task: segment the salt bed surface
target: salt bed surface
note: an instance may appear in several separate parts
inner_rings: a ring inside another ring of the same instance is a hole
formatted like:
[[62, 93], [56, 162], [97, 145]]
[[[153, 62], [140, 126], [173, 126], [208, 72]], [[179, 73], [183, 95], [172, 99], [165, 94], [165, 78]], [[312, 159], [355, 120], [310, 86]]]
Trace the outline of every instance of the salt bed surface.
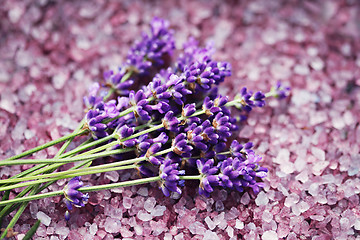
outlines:
[[[268, 239], [360, 239], [359, 175], [360, 163], [359, 151], [360, 141], [360, 45], [360, 2], [355, 0], [339, 1], [268, 1], [264, 0], [244, 1], [167, 1], [90, 1], [4, 0], [1, 7], [0, 82], [0, 153], [2, 159], [71, 132], [83, 116], [82, 97], [92, 81], [100, 79], [104, 70], [114, 69], [123, 61], [130, 44], [156, 15], [168, 19], [176, 32], [177, 45], [181, 46], [190, 34], [203, 42], [213, 40], [217, 49], [216, 59], [231, 61], [234, 75], [223, 84], [222, 93], [233, 95], [245, 85], [249, 89], [266, 91], [279, 80], [292, 87], [291, 95], [284, 101], [270, 100], [267, 107], [253, 112], [239, 135], [243, 140], [252, 139], [258, 153], [264, 156], [263, 165], [269, 168], [269, 176], [265, 179], [266, 187], [258, 196], [216, 190], [209, 199], [197, 195], [195, 182], [187, 185], [182, 196], [163, 197], [154, 184], [92, 193], [87, 207], [75, 211], [67, 224], [63, 218], [65, 207], [60, 197], [41, 200], [31, 204], [13, 230], [20, 233], [14, 239], [21, 239], [38, 217], [43, 222], [34, 236], [35, 240], [82, 239]], [[130, 179], [134, 173], [128, 172], [124, 174], [111, 173], [85, 178], [84, 181], [94, 184]], [[21, 171], [23, 167], [3, 167], [0, 171], [0, 178], [6, 178]], [[34, 155], [39, 159], [56, 154], [57, 146]], [[51, 191], [60, 189], [66, 184], [62, 181], [51, 187]]]

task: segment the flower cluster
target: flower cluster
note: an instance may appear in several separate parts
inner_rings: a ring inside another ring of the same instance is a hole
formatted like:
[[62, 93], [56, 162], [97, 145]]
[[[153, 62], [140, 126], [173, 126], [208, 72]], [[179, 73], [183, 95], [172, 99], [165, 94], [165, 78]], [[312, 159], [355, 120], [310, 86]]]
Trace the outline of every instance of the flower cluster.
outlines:
[[[182, 51], [174, 62], [171, 61], [175, 46], [172, 32], [167, 21], [155, 17], [151, 24], [150, 34], [143, 34], [141, 38], [130, 50], [124, 64], [118, 68], [118, 72], [108, 71], [104, 73], [105, 84], [94, 83], [89, 89], [89, 95], [83, 98], [87, 111], [78, 129], [74, 133], [3, 161], [7, 165], [16, 164], [20, 161], [13, 161], [63, 141], [68, 141], [54, 159], [40, 160], [46, 165], [41, 165], [33, 159], [24, 160], [25, 164], [39, 164], [15, 177], [15, 183], [0, 184], [0, 188], [7, 191], [20, 187], [34, 185], [31, 193], [26, 197], [28, 187], [20, 193], [18, 198], [4, 201], [0, 204], [14, 204], [26, 199], [31, 200], [63, 194], [68, 210], [64, 216], [68, 221], [73, 206], [84, 207], [90, 195], [82, 193], [157, 181], [164, 195], [181, 194], [185, 180], [199, 180], [199, 194], [209, 196], [215, 187], [239, 191], [250, 190], [256, 195], [263, 186], [262, 180], [267, 174], [267, 169], [261, 166], [261, 157], [255, 154], [252, 142], [240, 143], [236, 139], [239, 126], [248, 113], [255, 107], [263, 107], [268, 97], [284, 98], [290, 90], [279, 83], [267, 93], [249, 91], [246, 87], [239, 91], [234, 99], [219, 94], [218, 88], [225, 78], [231, 75], [231, 65], [227, 62], [220, 62], [213, 59], [214, 48], [210, 45], [202, 49], [192, 37], [185, 43]], [[136, 168], [141, 178], [128, 181], [85, 187], [79, 176]], [[55, 182], [60, 179], [73, 177], [62, 191], [44, 194], [40, 193], [47, 182]], [[85, 134], [89, 134], [87, 141], [68, 152], [64, 151], [73, 138]], [[58, 166], [79, 161], [71, 169], [60, 171]], [[39, 175], [25, 176], [33, 172]], [[102, 162], [93, 163], [102, 158]], [[39, 183], [45, 184], [37, 188]], [[56, 170], [61, 172], [50, 173]]]
[[[266, 97], [272, 96], [283, 98], [289, 89], [277, 84], [267, 96], [260, 91], [253, 93], [244, 87], [233, 100], [218, 94], [218, 86], [227, 76], [231, 76], [231, 67], [229, 63], [215, 61], [212, 57], [215, 49], [210, 45], [203, 49], [192, 37], [184, 45], [183, 52], [178, 58], [173, 67], [167, 67], [166, 62], [173, 53], [174, 47], [173, 32], [168, 29], [169, 23], [156, 17], [151, 24], [151, 34], [142, 34], [142, 39], [131, 48], [125, 65], [137, 69], [130, 76], [135, 79], [144, 79], [156, 70], [158, 71], [147, 84], [131, 90], [130, 86], [133, 80], [126, 84], [124, 67], [120, 68], [119, 73], [107, 72], [104, 76], [109, 88], [116, 88], [117, 99], [106, 102], [99, 100], [94, 96], [95, 90], [91, 90], [85, 104], [95, 106], [87, 113], [86, 120], [90, 130], [95, 138], [107, 136], [114, 131], [118, 132], [117, 143], [114, 149], [135, 147], [134, 156], [146, 159], [137, 162], [136, 167], [142, 177], [160, 176], [159, 184], [162, 191], [167, 196], [172, 192], [180, 193], [183, 182], [180, 178], [190, 172], [198, 172], [198, 178], [200, 182], [199, 193], [207, 196], [212, 192], [214, 187], [221, 187], [233, 190], [242, 191], [246, 188], [250, 188], [257, 194], [262, 186], [260, 179], [266, 176], [267, 170], [259, 166], [260, 157], [254, 154], [251, 141], [242, 145], [235, 139], [229, 144], [229, 139], [233, 137], [240, 124], [236, 115], [239, 111], [248, 114], [254, 107], [264, 107]], [[126, 159], [119, 154], [116, 159]]]

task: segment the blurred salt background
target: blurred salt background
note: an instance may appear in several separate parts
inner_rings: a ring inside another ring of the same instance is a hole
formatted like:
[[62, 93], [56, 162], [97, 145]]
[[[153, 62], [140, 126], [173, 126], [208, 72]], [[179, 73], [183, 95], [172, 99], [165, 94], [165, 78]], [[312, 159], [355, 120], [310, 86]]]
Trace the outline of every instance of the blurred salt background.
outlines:
[[[232, 62], [233, 76], [226, 80], [221, 91], [234, 96], [244, 85], [249, 89], [266, 91], [279, 80], [292, 87], [291, 95], [283, 101], [270, 100], [267, 107], [252, 112], [238, 137], [252, 140], [258, 153], [263, 156], [263, 165], [269, 168], [269, 176], [264, 180], [266, 187], [256, 197], [251, 193], [241, 194], [217, 190], [208, 199], [196, 194], [197, 182], [187, 183], [182, 196], [173, 195], [166, 199], [154, 184], [92, 193], [86, 208], [76, 209], [68, 223], [64, 219], [65, 206], [60, 197], [32, 202], [13, 229], [20, 233], [13, 239], [22, 239], [26, 231], [39, 219], [43, 222], [34, 237], [35, 240], [89, 239], [172, 239], [176, 240], [185, 239], [313, 239], [360, 239], [359, 175], [360, 163], [360, 103], [360, 2], [355, 0], [339, 1], [326, 0], [322, 1], [214, 1], [90, 1], [6, 0], [1, 3], [0, 76], [0, 154], [3, 159], [71, 132], [83, 116], [82, 98], [91, 82], [101, 80], [103, 71], [116, 68], [123, 60], [132, 41], [138, 38], [153, 16], [158, 16], [169, 20], [176, 31], [177, 47], [181, 45], [190, 34], [204, 43], [214, 41], [217, 59]], [[130, 172], [112, 172], [85, 178], [89, 185], [128, 180], [136, 173]], [[4, 167], [0, 168], [0, 176], [3, 180], [25, 168], [17, 166], [12, 168]], [[56, 153], [57, 147], [35, 154], [37, 158], [50, 157]], [[65, 182], [58, 182], [51, 190], [61, 189]]]

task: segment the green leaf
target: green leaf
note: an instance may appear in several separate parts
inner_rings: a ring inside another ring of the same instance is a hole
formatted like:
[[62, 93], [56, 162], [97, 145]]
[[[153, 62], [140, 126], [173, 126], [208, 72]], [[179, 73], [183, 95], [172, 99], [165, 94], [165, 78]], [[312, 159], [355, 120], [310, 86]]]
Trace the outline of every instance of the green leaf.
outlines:
[[37, 220], [37, 221], [26, 234], [23, 239], [24, 240], [28, 240], [32, 239], [33, 236], [37, 230], [40, 225], [41, 221], [40, 223], [40, 220]]

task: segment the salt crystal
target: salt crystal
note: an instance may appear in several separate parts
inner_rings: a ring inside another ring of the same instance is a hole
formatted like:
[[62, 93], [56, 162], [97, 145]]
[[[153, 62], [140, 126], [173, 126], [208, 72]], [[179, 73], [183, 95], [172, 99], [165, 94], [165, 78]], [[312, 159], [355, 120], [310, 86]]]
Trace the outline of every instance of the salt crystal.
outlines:
[[265, 210], [262, 215], [262, 220], [268, 223], [273, 219], [273, 214], [271, 213], [267, 210]]
[[319, 71], [323, 69], [325, 65], [322, 59], [318, 57], [316, 58], [310, 62], [310, 66], [315, 70]]
[[295, 177], [295, 178], [297, 181], [301, 181], [303, 183], [307, 182], [309, 178], [307, 171], [302, 171], [302, 172]]
[[243, 229], [244, 227], [244, 222], [243, 222], [238, 219], [236, 219], [236, 221], [235, 228], [239, 229]]
[[313, 196], [317, 196], [319, 192], [319, 184], [317, 183], [312, 183], [309, 187], [308, 192]]
[[322, 173], [325, 169], [330, 163], [327, 161], [317, 161], [319, 162], [315, 162], [312, 167], [312, 173], [316, 176], [318, 176], [322, 174]]
[[263, 192], [260, 192], [257, 196], [255, 200], [256, 205], [259, 206], [267, 205], [269, 201], [268, 197], [266, 196], [265, 192], [261, 191]]
[[310, 207], [308, 203], [304, 201], [302, 201], [296, 205], [299, 207], [299, 211], [302, 212], [303, 212], [307, 211]]
[[297, 64], [299, 65], [295, 65], [294, 70], [295, 73], [299, 75], [308, 75], [310, 72], [310, 70], [308, 66], [306, 65], [301, 65]]
[[148, 188], [144, 187], [142, 187], [138, 189], [137, 194], [142, 196], [147, 197], [148, 195]]
[[150, 221], [153, 217], [152, 215], [143, 210], [140, 210], [137, 214], [137, 218], [145, 222], [148, 221]]
[[166, 207], [161, 205], [156, 205], [158, 206], [154, 206], [156, 207], [152, 209], [151, 214], [153, 217], [162, 216], [163, 216], [166, 209]]
[[197, 221], [193, 222], [195, 223], [190, 224], [190, 226], [188, 228], [192, 234], [197, 234], [202, 235], [204, 234], [206, 230], [203, 224]]
[[288, 174], [290, 174], [294, 172], [295, 171], [295, 167], [294, 163], [290, 162], [286, 162], [288, 163], [282, 164], [280, 166], [280, 170], [285, 173]]
[[348, 218], [342, 217], [340, 220], [340, 226], [342, 230], [348, 230], [351, 226], [350, 222]]
[[68, 72], [60, 71], [58, 73], [53, 76], [52, 81], [53, 85], [55, 89], [61, 89], [63, 88], [65, 84], [68, 79], [69, 76]]
[[312, 97], [311, 93], [306, 90], [300, 90], [295, 92], [294, 91], [292, 98], [291, 97], [291, 102], [297, 106], [302, 106], [310, 103]]
[[262, 236], [262, 240], [273, 240], [278, 239], [277, 233], [275, 231], [271, 231], [271, 230], [269, 231], [265, 231]]
[[219, 212], [224, 210], [224, 205], [222, 201], [219, 200], [215, 202], [215, 210]]
[[234, 237], [234, 229], [230, 226], [229, 225], [226, 229], [226, 231], [228, 235], [230, 238]]
[[109, 217], [107, 217], [104, 224], [104, 228], [106, 232], [111, 233], [118, 233], [120, 229], [121, 225], [121, 224], [120, 220]]
[[51, 218], [43, 212], [41, 211], [39, 211], [36, 215], [37, 217], [41, 222], [42, 223], [47, 226], [49, 226], [51, 222]]
[[70, 231], [68, 227], [56, 227], [55, 229], [55, 233], [61, 236], [67, 237]]
[[230, 211], [228, 211], [225, 215], [225, 220], [227, 221], [237, 218], [240, 214], [239, 210], [237, 208], [233, 207], [231, 207]]
[[171, 234], [169, 233], [165, 233], [164, 238], [164, 240], [172, 240], [173, 239]]
[[216, 227], [216, 225], [211, 219], [208, 215], [205, 219], [206, 224], [207, 224], [209, 229], [212, 230]]
[[244, 205], [245, 205], [249, 204], [250, 200], [250, 197], [248, 193], [246, 191], [241, 198], [240, 202]]
[[26, 119], [21, 118], [16, 124], [15, 127], [11, 133], [12, 138], [14, 141], [18, 140], [22, 140], [24, 137], [24, 132], [27, 127], [26, 124], [27, 124]]
[[213, 218], [213, 221], [215, 225], [219, 225], [223, 220], [224, 222], [224, 218], [225, 214], [226, 213], [222, 212], [221, 213]]
[[355, 230], [360, 230], [360, 219], [358, 219], [360, 218], [356, 219], [354, 226]]
[[89, 230], [89, 234], [94, 235], [95, 235], [98, 230], [98, 227], [96, 223], [94, 223], [90, 225]]
[[174, 240], [183, 240], [184, 238], [184, 234], [182, 233], [179, 234], [174, 237]]
[[128, 197], [123, 197], [123, 199], [122, 203], [125, 209], [130, 209], [132, 205], [133, 201], [133, 199]]
[[297, 203], [298, 203], [298, 202], [300, 199], [299, 195], [294, 193], [291, 193], [285, 200], [284, 204], [285, 206], [290, 208], [291, 207]]
[[116, 171], [109, 171], [111, 172], [106, 172], [104, 176], [104, 178], [106, 178], [113, 182], [118, 182], [119, 178], [119, 173]]
[[322, 149], [315, 147], [311, 147], [311, 152], [313, 156], [317, 158], [317, 159], [321, 161], [325, 161], [325, 153]]
[[216, 233], [209, 230], [206, 230], [205, 235], [204, 233], [204, 238], [202, 239], [206, 240], [204, 239], [209, 240], [220, 240], [220, 239]]
[[289, 150], [285, 148], [284, 148], [279, 151], [277, 156], [274, 160], [274, 162], [279, 164], [283, 164], [285, 163], [286, 165], [288, 161], [289, 163], [290, 154]]
[[332, 123], [333, 127], [339, 130], [341, 130], [346, 126], [345, 123], [344, 119], [341, 117], [335, 116], [337, 117], [332, 118]]
[[154, 208], [156, 204], [156, 199], [153, 197], [151, 197], [147, 199], [144, 203], [144, 209], [148, 211], [149, 212], [151, 212]]

